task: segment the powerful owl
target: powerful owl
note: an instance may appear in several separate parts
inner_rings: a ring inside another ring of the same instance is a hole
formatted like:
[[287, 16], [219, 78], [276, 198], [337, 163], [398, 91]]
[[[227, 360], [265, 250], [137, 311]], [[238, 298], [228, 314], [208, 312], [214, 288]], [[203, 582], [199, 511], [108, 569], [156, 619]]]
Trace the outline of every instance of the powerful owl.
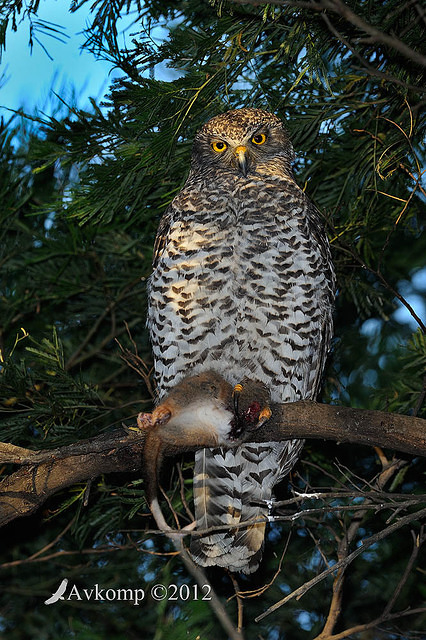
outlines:
[[[194, 139], [190, 172], [184, 187], [174, 199], [160, 222], [155, 248], [153, 272], [149, 282], [148, 324], [152, 341], [159, 401], [184, 377], [207, 371], [217, 372], [233, 386], [245, 377], [267, 384], [272, 401], [281, 403], [316, 398], [331, 337], [334, 290], [334, 275], [327, 238], [317, 211], [296, 183], [292, 173], [293, 149], [281, 120], [273, 114], [260, 109], [244, 108], [218, 115], [203, 125]], [[203, 566], [217, 565], [249, 574], [257, 569], [261, 558], [273, 487], [289, 472], [299, 456], [303, 441], [295, 440], [286, 442], [248, 443], [233, 449], [203, 449], [196, 452], [194, 475], [194, 498], [197, 529], [222, 528], [202, 537], [193, 537], [191, 551], [195, 560]]]

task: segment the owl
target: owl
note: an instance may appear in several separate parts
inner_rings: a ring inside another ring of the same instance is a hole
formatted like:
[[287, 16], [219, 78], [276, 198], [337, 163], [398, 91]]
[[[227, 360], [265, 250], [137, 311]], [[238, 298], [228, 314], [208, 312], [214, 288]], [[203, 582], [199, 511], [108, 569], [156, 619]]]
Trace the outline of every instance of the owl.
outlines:
[[[292, 172], [293, 148], [282, 122], [276, 115], [260, 109], [244, 108], [217, 115], [202, 126], [194, 139], [189, 177], [161, 220], [155, 244], [153, 269], [148, 288], [148, 325], [152, 344], [159, 403], [184, 377], [210, 371], [218, 373], [232, 386], [246, 377], [266, 385], [272, 402], [282, 403], [316, 398], [330, 342], [335, 281], [327, 238], [318, 212], [295, 181]], [[196, 562], [203, 566], [216, 565], [247, 574], [255, 571], [260, 563], [274, 485], [287, 475], [299, 457], [304, 441], [295, 440], [284, 442], [247, 443], [232, 449], [219, 447], [196, 451], [194, 473], [194, 502], [197, 530], [214, 530], [192, 538], [191, 551]]]

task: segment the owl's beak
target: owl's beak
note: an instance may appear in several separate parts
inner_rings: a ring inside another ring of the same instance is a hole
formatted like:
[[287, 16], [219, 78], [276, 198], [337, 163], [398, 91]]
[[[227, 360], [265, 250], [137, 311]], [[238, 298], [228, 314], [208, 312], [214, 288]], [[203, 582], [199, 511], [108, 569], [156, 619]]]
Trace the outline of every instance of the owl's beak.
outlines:
[[238, 146], [235, 150], [235, 155], [237, 159], [238, 168], [243, 174], [245, 176], [247, 175], [248, 163], [247, 152], [247, 148], [248, 147], [240, 145], [242, 146]]

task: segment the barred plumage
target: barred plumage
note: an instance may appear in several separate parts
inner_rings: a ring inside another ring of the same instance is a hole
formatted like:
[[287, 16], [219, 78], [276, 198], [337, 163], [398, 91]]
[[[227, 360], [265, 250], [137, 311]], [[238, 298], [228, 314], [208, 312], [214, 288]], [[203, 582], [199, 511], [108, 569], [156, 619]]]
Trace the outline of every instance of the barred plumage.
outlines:
[[[154, 353], [159, 399], [186, 375], [214, 369], [234, 386], [246, 376], [267, 383], [273, 403], [315, 398], [317, 393], [331, 336], [334, 277], [328, 244], [318, 213], [295, 182], [291, 170], [293, 151], [281, 122], [275, 115], [256, 109], [240, 109], [217, 116], [204, 125], [195, 138], [190, 175], [183, 189], [176, 197], [161, 221], [157, 237], [153, 273], [150, 279], [148, 321]], [[211, 449], [196, 452], [194, 494], [197, 527], [201, 529], [228, 523], [234, 528], [192, 540], [192, 551], [196, 561], [205, 566], [214, 564], [249, 573], [257, 569], [261, 556], [266, 520], [273, 487], [291, 468], [299, 456], [303, 442], [248, 444], [233, 450]], [[238, 529], [238, 523], [257, 519], [257, 524]]]

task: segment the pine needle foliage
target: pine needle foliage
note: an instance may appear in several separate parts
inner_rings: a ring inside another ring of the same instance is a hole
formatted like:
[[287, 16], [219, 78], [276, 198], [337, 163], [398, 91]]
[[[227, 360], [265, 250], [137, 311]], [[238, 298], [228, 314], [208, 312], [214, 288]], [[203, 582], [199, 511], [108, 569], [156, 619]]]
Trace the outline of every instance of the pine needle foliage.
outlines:
[[[285, 121], [296, 151], [295, 176], [324, 216], [338, 273], [335, 340], [324, 382], [323, 401], [424, 416], [424, 306], [414, 303], [425, 293], [424, 177], [425, 75], [421, 59], [424, 36], [424, 14], [419, 2], [319, 0], [315, 2], [161, 1], [116, 0], [112, 2], [71, 2], [70, 11], [84, 8], [91, 13], [85, 48], [121, 71], [101, 105], [92, 100], [90, 110], [63, 103], [55, 115], [2, 121], [0, 129], [0, 412], [2, 440], [29, 447], [44, 448], [74, 442], [135, 419], [137, 413], [153, 404], [149, 376], [151, 358], [145, 325], [146, 288], [158, 220], [187, 177], [193, 134], [209, 117], [232, 108], [255, 105], [275, 112]], [[65, 601], [59, 609], [42, 605], [64, 576], [80, 587], [149, 588], [155, 583], [193, 585], [167, 539], [152, 535], [140, 473], [95, 479], [52, 498], [43, 513], [18, 521], [3, 533], [4, 560], [18, 562], [3, 568], [5, 589], [0, 611], [0, 628], [13, 640], [35, 637], [123, 638], [134, 637], [214, 638], [224, 634], [207, 604], [201, 600], [156, 603], [147, 598], [137, 607], [125, 602]], [[274, 524], [269, 531], [262, 574], [239, 581], [243, 591], [258, 588], [273, 577], [285, 548], [282, 570], [262, 596], [246, 601], [245, 638], [316, 638], [324, 626], [333, 585], [330, 577], [257, 624], [253, 619], [337, 558], [336, 541], [352, 532], [357, 515], [356, 500], [346, 494], [324, 503], [324, 512]], [[350, 566], [336, 633], [378, 618], [404, 573], [412, 542], [406, 528], [379, 542]], [[385, 454], [366, 448], [315, 442], [306, 445], [304, 459], [290, 479], [297, 491], [349, 487], [366, 505]], [[423, 492], [424, 462], [406, 456], [388, 491], [397, 499]], [[7, 24], [31, 31], [40, 3], [1, 2], [0, 47], [4, 45]], [[374, 638], [419, 638], [426, 629], [425, 612], [382, 621]], [[163, 479], [173, 507], [182, 514], [182, 495], [191, 503], [191, 456], [182, 461], [182, 482], [171, 461]], [[367, 510], [351, 543], [353, 548], [386, 527], [394, 512], [388, 506]], [[414, 570], [400, 592], [396, 610], [420, 607], [426, 595]], [[146, 362], [142, 377], [123, 362], [118, 342]], [[231, 584], [221, 572], [209, 574], [224, 601], [233, 593]], [[124, 46], [120, 34], [121, 19], [132, 23]], [[44, 547], [35, 571], [29, 558]], [[309, 499], [303, 508], [318, 508], [318, 501]], [[419, 534], [419, 524], [412, 520], [413, 535]], [[291, 496], [284, 485], [280, 498]]]

